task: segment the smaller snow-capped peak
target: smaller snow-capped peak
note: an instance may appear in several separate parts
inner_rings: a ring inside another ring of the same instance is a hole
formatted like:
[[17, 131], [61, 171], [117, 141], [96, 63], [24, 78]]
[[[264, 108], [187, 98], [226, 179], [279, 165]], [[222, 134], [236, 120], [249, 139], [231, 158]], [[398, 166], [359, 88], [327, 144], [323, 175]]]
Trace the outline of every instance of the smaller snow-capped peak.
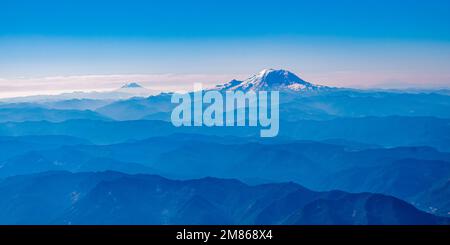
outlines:
[[130, 82], [132, 83], [127, 83], [122, 86], [121, 89], [125, 89], [136, 88], [144, 88], [141, 85], [136, 82]]
[[156, 94], [157, 92], [158, 91], [151, 90], [144, 87], [139, 84], [140, 83], [134, 82], [129, 82], [131, 83], [127, 83], [115, 91], [116, 92], [123, 94], [126, 96], [130, 96], [128, 95], [140, 97], [145, 97]]
[[292, 91], [315, 90], [320, 87], [310, 83], [303, 80], [293, 73], [286, 70], [265, 69], [260, 72], [243, 81], [232, 80], [232, 81], [228, 83], [223, 85], [217, 86], [217, 89], [224, 91], [230, 90], [232, 91], [236, 90], [249, 91], [261, 91], [265, 90]]

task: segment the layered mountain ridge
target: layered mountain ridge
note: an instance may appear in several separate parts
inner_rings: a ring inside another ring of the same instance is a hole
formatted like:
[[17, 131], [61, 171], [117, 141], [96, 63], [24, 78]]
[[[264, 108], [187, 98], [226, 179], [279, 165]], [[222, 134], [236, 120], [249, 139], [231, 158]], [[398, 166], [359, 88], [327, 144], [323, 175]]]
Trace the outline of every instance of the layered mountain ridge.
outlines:
[[8, 178], [0, 182], [0, 218], [0, 224], [191, 224], [321, 224], [344, 225], [367, 224], [371, 225], [390, 224], [448, 224], [450, 220], [422, 212], [405, 202], [390, 196], [368, 193], [352, 194], [338, 191], [324, 192], [314, 192], [294, 183], [284, 183], [250, 186], [236, 180], [209, 178], [181, 181], [167, 179], [156, 175], [130, 175], [108, 171], [110, 172], [87, 173], [51, 172]]

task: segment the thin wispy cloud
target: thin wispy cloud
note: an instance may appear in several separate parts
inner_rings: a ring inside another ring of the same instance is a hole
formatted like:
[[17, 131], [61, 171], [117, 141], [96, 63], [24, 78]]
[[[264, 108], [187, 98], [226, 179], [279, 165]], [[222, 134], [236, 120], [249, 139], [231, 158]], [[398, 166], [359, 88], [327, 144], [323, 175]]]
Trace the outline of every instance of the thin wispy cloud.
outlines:
[[[98, 91], [108, 91], [120, 88], [123, 84], [136, 81], [148, 89], [160, 92], [167, 92], [188, 91], [192, 90], [194, 83], [202, 83], [207, 86], [213, 86], [230, 80], [237, 77], [225, 74], [181, 74], [167, 73], [165, 74], [126, 74], [86, 75], [60, 76], [8, 78], [9, 79], [0, 78], [0, 98], [6, 98], [22, 96], [26, 96], [44, 94], [56, 94], [79, 91], [85, 92]], [[245, 77], [243, 75], [238, 77]]]

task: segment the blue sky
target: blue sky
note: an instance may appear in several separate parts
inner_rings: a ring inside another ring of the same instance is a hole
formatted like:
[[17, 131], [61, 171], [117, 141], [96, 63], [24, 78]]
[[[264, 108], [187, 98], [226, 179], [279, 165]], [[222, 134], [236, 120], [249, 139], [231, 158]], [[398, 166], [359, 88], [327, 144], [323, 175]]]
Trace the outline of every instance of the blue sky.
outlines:
[[[175, 86], [190, 79], [199, 79], [212, 84], [235, 77], [244, 78], [264, 68], [286, 68], [300, 74], [304, 79], [328, 85], [362, 87], [448, 87], [450, 83], [450, 1], [402, 1], [394, 0], [338, 1], [326, 0], [310, 1], [267, 0], [255, 1], [177, 1], [173, 0], [159, 1], [44, 1], [2, 0], [0, 6], [0, 89], [14, 91], [30, 89], [86, 89], [77, 85], [81, 79], [94, 75], [99, 79], [88, 83], [90, 89], [111, 87], [117, 84], [107, 82], [111, 75], [117, 76], [116, 82], [137, 77], [149, 86]], [[56, 84], [49, 80], [56, 77], [61, 81]]]
[[125, 1], [103, 1], [69, 0], [47, 1], [2, 0], [0, 12], [1, 35], [26, 36], [31, 35], [81, 37], [104, 37], [127, 38], [131, 37], [176, 38], [182, 37], [193, 38], [203, 38], [218, 37], [222, 38], [239, 37], [257, 37], [283, 35], [356, 37], [373, 38], [396, 38], [413, 39], [450, 40], [449, 24], [450, 26], [450, 1], [424, 0], [410, 0], [406, 2], [397, 0], [368, 0], [356, 1], [342, 0], [338, 1], [330, 0], [303, 1], [299, 0], [219, 1], [203, 1], [199, 0], [181, 1], [172, 0], [144, 1], [129, 0]]

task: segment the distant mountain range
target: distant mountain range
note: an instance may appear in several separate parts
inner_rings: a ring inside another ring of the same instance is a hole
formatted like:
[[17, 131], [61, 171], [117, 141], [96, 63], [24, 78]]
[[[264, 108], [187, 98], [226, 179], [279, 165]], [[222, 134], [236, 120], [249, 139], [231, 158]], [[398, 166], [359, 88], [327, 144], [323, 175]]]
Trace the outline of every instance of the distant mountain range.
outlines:
[[42, 103], [46, 103], [58, 101], [71, 100], [101, 100], [112, 101], [117, 100], [128, 99], [134, 97], [147, 97], [151, 95], [155, 95], [159, 93], [158, 91], [145, 88], [136, 82], [130, 82], [132, 83], [127, 83], [117, 89], [108, 91], [99, 91], [85, 92], [77, 91], [69, 93], [64, 93], [56, 95], [40, 95], [20, 97], [3, 99], [0, 100], [4, 103], [21, 103], [25, 102]]
[[[328, 87], [314, 84], [303, 80], [293, 73], [285, 70], [267, 69], [243, 81], [234, 80], [228, 83], [218, 86], [213, 90], [226, 91], [253, 91], [270, 90], [281, 91], [280, 118], [285, 121], [294, 121], [307, 119], [320, 120], [328, 120], [341, 117], [394, 116], [427, 116], [443, 118], [450, 118], [450, 96], [440, 91], [395, 91], [361, 90]], [[101, 92], [63, 94], [59, 96], [43, 96], [15, 99], [0, 103], [0, 107], [6, 110], [16, 105], [10, 103], [27, 102], [27, 108], [37, 108], [52, 110], [91, 110], [109, 119], [120, 120], [170, 120], [170, 114], [175, 105], [170, 102], [171, 93], [156, 94], [137, 83], [127, 83], [115, 91]], [[84, 118], [79, 116], [61, 116], [61, 120], [55, 116], [49, 117], [43, 116], [41, 120], [56, 121], [62, 121], [70, 119], [79, 119]], [[27, 113], [23, 112], [16, 117], [8, 116], [3, 117], [2, 121], [21, 121], [20, 116]], [[11, 114], [9, 110], [5, 113]]]
[[401, 200], [385, 195], [365, 193], [353, 194], [338, 191], [326, 192], [314, 192], [292, 183], [285, 183], [248, 186], [236, 180], [210, 178], [182, 181], [171, 180], [154, 175], [128, 175], [116, 172], [83, 173], [73, 174], [66, 172], [49, 172], [39, 174], [13, 177], [0, 181], [0, 224], [223, 224], [330, 224], [334, 225], [353, 224], [369, 224], [373, 225], [388, 224], [449, 224], [450, 220], [422, 212]]

